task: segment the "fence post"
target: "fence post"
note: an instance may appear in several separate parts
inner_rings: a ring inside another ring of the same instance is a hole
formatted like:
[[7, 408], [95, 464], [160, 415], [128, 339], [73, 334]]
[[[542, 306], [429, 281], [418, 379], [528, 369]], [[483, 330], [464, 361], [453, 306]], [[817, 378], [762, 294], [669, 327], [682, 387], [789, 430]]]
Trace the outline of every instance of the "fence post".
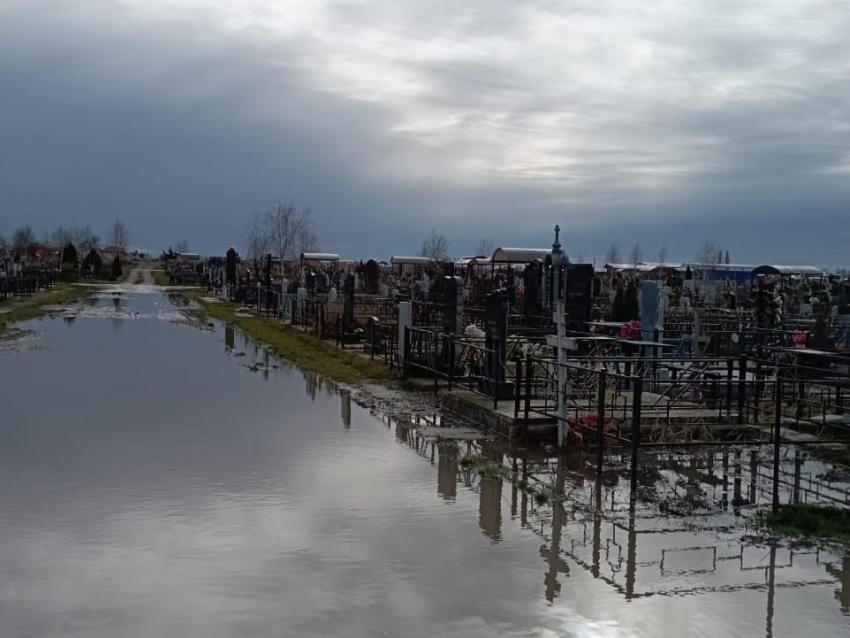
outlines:
[[524, 417], [524, 433], [527, 438], [527, 434], [529, 423], [529, 419], [531, 395], [532, 386], [533, 366], [531, 354], [526, 354], [525, 381], [525, 394]]
[[448, 391], [451, 392], [453, 385], [453, 376], [455, 361], [455, 342], [454, 335], [451, 335], [449, 342], [449, 351], [448, 374]]
[[753, 408], [754, 419], [754, 423], [758, 424], [760, 417], [760, 407], [761, 393], [763, 389], [763, 384], [762, 363], [761, 359], [756, 360], [755, 379], [756, 380], [755, 387], [755, 400]]
[[782, 385], [779, 374], [777, 375], [775, 385], [775, 416], [774, 433], [773, 484], [773, 498], [772, 508], [775, 513], [779, 506], [779, 477], [781, 428], [782, 408]]
[[742, 424], [746, 423], [746, 386], [747, 364], [747, 360], [745, 356], [741, 356], [739, 360], [738, 402], [737, 400], [738, 410], [738, 424]]
[[727, 419], [731, 413], [732, 401], [732, 393], [734, 370], [734, 360], [730, 358], [727, 361], [726, 395], [726, 403]]
[[517, 357], [515, 360], [515, 372], [514, 405], [514, 419], [518, 418], [519, 414], [522, 391], [523, 366], [521, 357]]
[[607, 384], [607, 372], [603, 368], [599, 373], [598, 383], [599, 391], [597, 406], [597, 467], [601, 469], [603, 462], [604, 423], [605, 419], [605, 399]]
[[410, 342], [410, 330], [409, 326], [405, 326], [404, 329], [403, 350], [402, 355], [402, 375], [405, 380], [409, 378], [409, 364]]
[[632, 490], [636, 489], [637, 477], [638, 452], [640, 444], [641, 434], [641, 416], [642, 390], [643, 380], [642, 376], [637, 376], [632, 379], [633, 394], [632, 417]]

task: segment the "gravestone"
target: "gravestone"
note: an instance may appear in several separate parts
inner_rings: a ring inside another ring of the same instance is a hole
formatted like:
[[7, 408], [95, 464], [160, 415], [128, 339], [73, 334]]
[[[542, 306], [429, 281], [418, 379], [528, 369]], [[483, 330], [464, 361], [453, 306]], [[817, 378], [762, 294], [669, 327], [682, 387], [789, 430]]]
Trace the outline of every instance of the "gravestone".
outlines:
[[541, 265], [536, 262], [531, 262], [525, 268], [523, 274], [523, 285], [524, 289], [523, 304], [523, 314], [525, 318], [526, 325], [532, 323], [534, 318], [543, 314], [541, 306]]
[[349, 273], [346, 277], [343, 287], [343, 300], [344, 304], [343, 311], [343, 331], [349, 334], [353, 332], [355, 327], [354, 316], [354, 303], [356, 279], [354, 274]]
[[397, 364], [400, 368], [403, 365], [406, 354], [404, 350], [404, 342], [405, 330], [412, 327], [412, 303], [408, 301], [398, 303], [398, 343], [397, 347], [398, 359]]
[[443, 308], [442, 319], [442, 326], [444, 334], [460, 335], [463, 331], [463, 320], [464, 304], [462, 292], [463, 292], [463, 282], [459, 277], [451, 276], [446, 276], [445, 279]]
[[479, 390], [499, 400], [508, 400], [513, 398], [513, 384], [505, 381], [505, 365], [507, 357], [507, 342], [509, 303], [502, 290], [487, 294], [485, 312], [485, 347], [487, 351], [484, 367], [484, 376], [479, 383]]
[[237, 255], [236, 250], [231, 246], [226, 253], [225, 273], [226, 285], [228, 290], [227, 295], [230, 300], [233, 300], [234, 296], [235, 288], [237, 281]]
[[589, 332], [588, 324], [592, 319], [594, 270], [591, 264], [568, 264], [565, 269], [566, 282], [565, 287], [565, 311], [569, 319], [571, 331]]
[[645, 280], [641, 287], [639, 302], [640, 319], [642, 327], [642, 339], [646, 341], [656, 341], [656, 330], [658, 340], [663, 339], [664, 316], [667, 305], [667, 296], [664, 287], [661, 282], [652, 280]]
[[365, 276], [366, 294], [370, 295], [374, 295], [378, 294], [380, 283], [380, 268], [378, 264], [374, 259], [371, 259], [365, 263]]

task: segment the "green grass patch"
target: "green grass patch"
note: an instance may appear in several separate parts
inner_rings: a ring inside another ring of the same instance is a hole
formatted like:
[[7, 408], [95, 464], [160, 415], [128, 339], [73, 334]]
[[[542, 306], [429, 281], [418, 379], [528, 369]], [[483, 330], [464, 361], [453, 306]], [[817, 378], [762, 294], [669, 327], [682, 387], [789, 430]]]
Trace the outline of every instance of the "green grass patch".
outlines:
[[46, 314], [45, 307], [68, 304], [89, 296], [96, 291], [92, 288], [79, 286], [67, 283], [63, 283], [51, 289], [39, 292], [30, 297], [19, 298], [0, 305], [0, 309], [5, 310], [9, 308], [8, 312], [0, 313], [0, 333], [4, 333], [10, 324], [26, 321]]
[[155, 285], [160, 286], [166, 286], [170, 285], [170, 280], [167, 274], [164, 270], [152, 270], [152, 275]]
[[269, 346], [274, 353], [304, 370], [317, 373], [336, 381], [344, 383], [355, 383], [367, 380], [379, 381], [393, 378], [393, 373], [385, 363], [367, 358], [353, 352], [343, 350], [310, 334], [283, 324], [274, 319], [258, 316], [237, 316], [235, 304], [228, 303], [211, 303], [203, 299], [203, 293], [199, 291], [185, 291], [185, 295], [194, 300], [201, 306], [207, 316], [233, 324], [254, 339]]
[[780, 506], [777, 512], [766, 512], [761, 515], [761, 521], [766, 527], [779, 534], [788, 536], [830, 539], [850, 542], [850, 509], [842, 509], [826, 506], [796, 504]]

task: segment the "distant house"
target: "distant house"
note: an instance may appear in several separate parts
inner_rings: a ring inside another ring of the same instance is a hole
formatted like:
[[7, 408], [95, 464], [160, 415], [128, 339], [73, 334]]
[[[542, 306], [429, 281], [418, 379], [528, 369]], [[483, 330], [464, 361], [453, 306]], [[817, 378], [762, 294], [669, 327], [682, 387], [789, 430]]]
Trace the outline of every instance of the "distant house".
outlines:
[[111, 262], [117, 256], [123, 261], [127, 259], [127, 252], [118, 246], [111, 245], [101, 248], [100, 251], [101, 255], [104, 262]]

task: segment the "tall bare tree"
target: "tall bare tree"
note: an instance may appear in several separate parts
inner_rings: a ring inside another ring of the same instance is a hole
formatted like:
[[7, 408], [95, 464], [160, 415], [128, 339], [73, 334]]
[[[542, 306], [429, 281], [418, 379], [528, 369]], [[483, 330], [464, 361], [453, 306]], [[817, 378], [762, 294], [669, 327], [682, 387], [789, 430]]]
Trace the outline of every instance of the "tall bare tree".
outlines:
[[255, 260], [261, 260], [270, 250], [270, 240], [268, 236], [266, 224], [267, 218], [266, 214], [255, 213], [252, 218], [248, 223], [246, 229], [246, 253], [249, 258]]
[[641, 247], [639, 242], [636, 242], [632, 249], [630, 253], [630, 262], [635, 269], [639, 263], [641, 263], [643, 259], [643, 255]]
[[122, 252], [126, 251], [129, 244], [129, 232], [122, 219], [116, 218], [111, 227], [109, 237], [111, 245], [118, 247]]
[[476, 249], [476, 256], [490, 257], [495, 249], [495, 245], [493, 241], [486, 237], [483, 237], [479, 242]]
[[658, 255], [658, 259], [659, 265], [663, 267], [666, 263], [667, 253], [666, 245], [662, 245], [659, 251]]
[[268, 211], [266, 225], [270, 248], [282, 261], [299, 258], [306, 233], [311, 230], [311, 212], [309, 208], [302, 208], [300, 213], [293, 203], [285, 205], [278, 203], [275, 207]]
[[621, 263], [621, 255], [618, 247], [616, 242], [612, 242], [609, 247], [606, 254], [606, 264], [616, 264]]
[[722, 255], [722, 251], [714, 241], [707, 240], [697, 252], [695, 256], [695, 269], [702, 272], [703, 278], [707, 279], [714, 266], [718, 264]]
[[447, 261], [449, 257], [449, 243], [447, 238], [432, 228], [431, 232], [423, 241], [420, 252], [421, 256], [426, 257], [434, 261]]
[[175, 252], [180, 253], [187, 253], [189, 250], [189, 243], [187, 239], [183, 238], [176, 241], [174, 247]]
[[26, 248], [29, 245], [35, 242], [35, 234], [32, 229], [27, 223], [17, 228], [14, 232], [12, 238], [12, 246], [14, 250], [19, 252]]

